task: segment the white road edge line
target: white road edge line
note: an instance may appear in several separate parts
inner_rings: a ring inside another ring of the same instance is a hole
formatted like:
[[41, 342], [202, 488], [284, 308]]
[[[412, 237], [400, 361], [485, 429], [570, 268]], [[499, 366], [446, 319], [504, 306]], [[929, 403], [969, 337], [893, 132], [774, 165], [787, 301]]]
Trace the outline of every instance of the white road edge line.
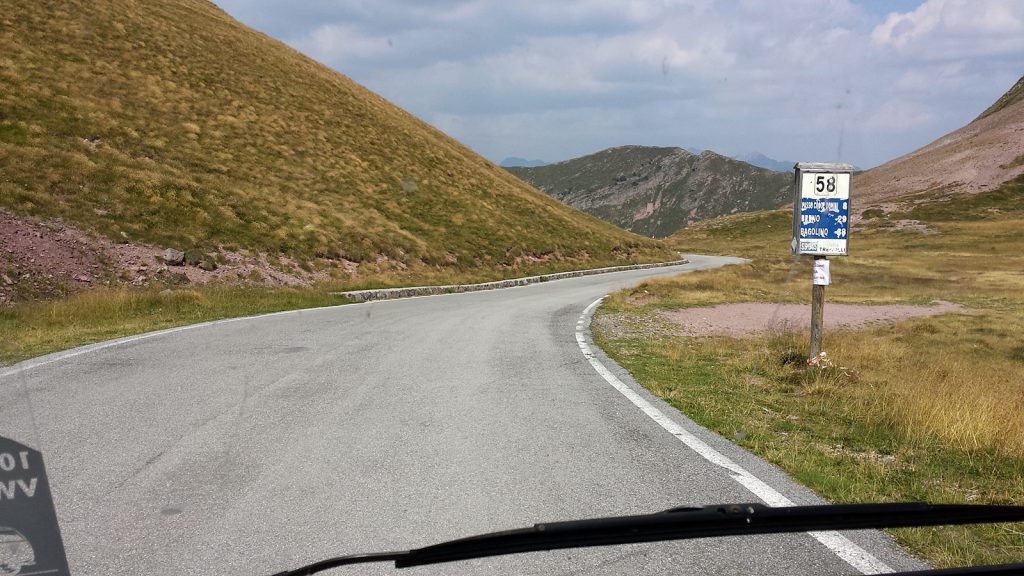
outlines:
[[[575, 335], [579, 348], [598, 374], [648, 416], [692, 450], [711, 463], [725, 469], [732, 478], [769, 506], [793, 506], [794, 502], [704, 442], [675, 422], [614, 375], [599, 361], [586, 341], [585, 331], [589, 327], [588, 316], [604, 300], [603, 296], [588, 306], [580, 316], [576, 326]], [[862, 574], [880, 574], [893, 572], [893, 569], [835, 530], [807, 533]]]

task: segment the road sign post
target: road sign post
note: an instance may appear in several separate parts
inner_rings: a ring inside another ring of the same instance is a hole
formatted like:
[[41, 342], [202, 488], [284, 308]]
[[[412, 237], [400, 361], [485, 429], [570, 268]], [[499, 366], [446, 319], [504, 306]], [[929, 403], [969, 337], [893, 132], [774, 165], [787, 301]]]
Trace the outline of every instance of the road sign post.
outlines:
[[814, 255], [812, 290], [812, 305], [810, 359], [815, 361], [821, 352], [825, 286], [831, 283], [828, 255], [847, 256], [849, 220], [850, 182], [854, 166], [847, 164], [813, 163], [796, 163], [795, 168], [795, 178], [793, 235], [791, 244], [794, 255]]

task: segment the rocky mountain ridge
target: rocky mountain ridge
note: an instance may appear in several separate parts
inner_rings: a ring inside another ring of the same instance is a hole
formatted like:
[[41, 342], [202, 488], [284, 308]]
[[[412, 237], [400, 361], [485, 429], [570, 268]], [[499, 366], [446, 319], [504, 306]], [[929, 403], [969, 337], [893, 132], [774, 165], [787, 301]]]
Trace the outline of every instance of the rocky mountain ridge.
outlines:
[[591, 155], [534, 168], [507, 168], [511, 172], [542, 191], [572, 206], [636, 233], [654, 237], [665, 237], [697, 221], [738, 212], [776, 208], [790, 200], [792, 175], [760, 168], [706, 150], [697, 154], [683, 148], [665, 147], [623, 146], [601, 151]]

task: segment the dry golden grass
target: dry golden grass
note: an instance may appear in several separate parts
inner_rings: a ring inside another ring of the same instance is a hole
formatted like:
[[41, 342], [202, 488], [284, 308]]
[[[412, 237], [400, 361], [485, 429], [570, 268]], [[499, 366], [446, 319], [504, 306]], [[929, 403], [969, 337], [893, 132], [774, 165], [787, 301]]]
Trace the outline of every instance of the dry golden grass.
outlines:
[[62, 300], [31, 302], [12, 308], [0, 308], [0, 332], [5, 336], [0, 341], [0, 365], [78, 345], [144, 332], [222, 318], [251, 315], [290, 309], [343, 304], [347, 300], [329, 294], [324, 290], [270, 289], [247, 287], [210, 286], [201, 288], [165, 290], [157, 289], [100, 289], [71, 296]]
[[[891, 386], [884, 394], [892, 400], [877, 408], [903, 435], [929, 435], [967, 452], [992, 449], [1017, 456], [1024, 456], [1024, 421], [1020, 417], [1024, 402], [1024, 365], [1018, 357], [1012, 334], [1022, 334], [1024, 314], [989, 316], [982, 320], [952, 318], [943, 322], [916, 322], [909, 328], [940, 331], [952, 329], [945, 338], [933, 335], [919, 339], [928, 341], [912, 348], [903, 343], [864, 338], [850, 346], [849, 362], [865, 366], [872, 356], [880, 356], [878, 367], [871, 371], [879, 386]], [[993, 330], [996, 342], [989, 343], [974, 336], [987, 330], [992, 323], [1000, 327]]]

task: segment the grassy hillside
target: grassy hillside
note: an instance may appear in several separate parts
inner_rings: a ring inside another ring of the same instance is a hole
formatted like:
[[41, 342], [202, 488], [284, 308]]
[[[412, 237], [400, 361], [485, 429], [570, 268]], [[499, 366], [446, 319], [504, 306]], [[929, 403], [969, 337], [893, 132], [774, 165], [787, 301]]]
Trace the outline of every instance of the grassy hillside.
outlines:
[[[679, 336], [659, 313], [664, 310], [729, 302], [810, 303], [810, 258], [795, 259], [790, 253], [791, 210], [738, 215], [701, 223], [672, 237], [672, 242], [686, 251], [738, 254], [752, 258], [751, 264], [652, 281], [608, 298], [595, 323], [602, 345], [648, 388], [700, 422], [777, 463], [814, 490], [833, 501], [1024, 502], [1024, 423], [1018, 415], [1024, 403], [1024, 228], [1024, 175], [992, 191], [932, 198], [910, 197], [887, 212], [867, 213], [850, 235], [850, 256], [831, 258], [833, 284], [826, 289], [826, 301], [856, 304], [924, 304], [943, 299], [963, 306], [959, 312], [872, 325], [854, 330], [825, 330], [823, 345], [835, 367], [816, 369], [805, 366], [809, 338], [806, 330], [782, 331], [742, 338]], [[1024, 537], [1016, 525], [903, 529], [896, 534], [912, 551], [940, 566], [1019, 560]]]
[[678, 148], [625, 146], [605, 150], [588, 156], [534, 168], [508, 168], [511, 172], [537, 188], [570, 205], [627, 229], [646, 236], [665, 237], [697, 221], [737, 212], [775, 208], [789, 198], [792, 176], [757, 167], [707, 151], [697, 154]]
[[207, 252], [230, 251], [268, 254], [273, 265], [284, 255], [306, 269], [328, 270], [347, 282], [354, 262], [362, 282], [384, 268], [396, 274], [427, 274], [439, 268], [496, 277], [543, 262], [546, 268], [584, 267], [633, 260], [671, 259], [665, 248], [570, 209], [536, 191], [443, 134], [339, 74], [242, 25], [205, 0], [0, 1], [0, 174], [0, 206], [17, 215], [56, 219], [116, 241]]

